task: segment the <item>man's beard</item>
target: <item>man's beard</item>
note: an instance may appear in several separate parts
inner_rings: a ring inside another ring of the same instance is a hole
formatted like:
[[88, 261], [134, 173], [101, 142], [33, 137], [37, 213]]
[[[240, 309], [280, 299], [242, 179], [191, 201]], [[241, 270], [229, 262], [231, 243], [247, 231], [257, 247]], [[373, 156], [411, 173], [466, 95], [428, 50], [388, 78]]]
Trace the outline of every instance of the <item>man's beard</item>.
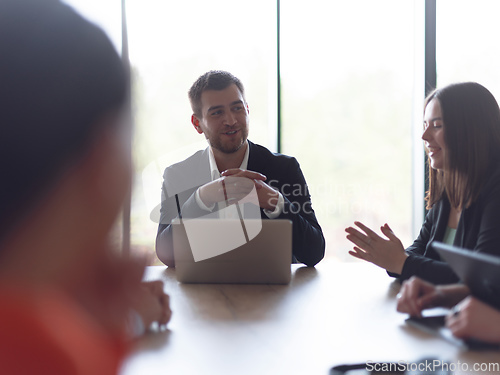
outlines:
[[242, 141], [237, 144], [224, 144], [222, 143], [220, 138], [216, 138], [215, 140], [209, 139], [209, 144], [210, 142], [211, 147], [217, 150], [226, 154], [231, 154], [237, 152], [245, 143], [247, 139], [248, 135], [248, 131], [245, 129], [246, 130], [241, 129], [241, 140]]

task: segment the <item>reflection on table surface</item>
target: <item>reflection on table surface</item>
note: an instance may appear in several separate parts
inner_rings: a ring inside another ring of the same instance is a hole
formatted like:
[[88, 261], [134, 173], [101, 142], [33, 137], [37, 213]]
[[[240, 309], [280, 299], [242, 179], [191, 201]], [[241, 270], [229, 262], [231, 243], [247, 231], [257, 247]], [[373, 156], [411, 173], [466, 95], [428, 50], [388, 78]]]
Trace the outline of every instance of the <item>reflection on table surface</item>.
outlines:
[[474, 363], [498, 363], [500, 356], [498, 351], [476, 352], [463, 350], [439, 338], [420, 331], [404, 322], [407, 315], [396, 313], [395, 302], [400, 285], [379, 268], [370, 264], [356, 262], [346, 263], [324, 260], [315, 269], [292, 264], [292, 282], [288, 285], [234, 285], [212, 284], [179, 284], [175, 277], [175, 270], [165, 267], [148, 267], [145, 279], [162, 279], [165, 283], [165, 291], [170, 295], [173, 317], [166, 331], [149, 333], [139, 341], [123, 368], [122, 375], [187, 374], [322, 374], [326, 375], [332, 366], [341, 364], [388, 361], [401, 362], [415, 362], [423, 358], [438, 358], [452, 363], [456, 374], [493, 374], [495, 371], [473, 371]]

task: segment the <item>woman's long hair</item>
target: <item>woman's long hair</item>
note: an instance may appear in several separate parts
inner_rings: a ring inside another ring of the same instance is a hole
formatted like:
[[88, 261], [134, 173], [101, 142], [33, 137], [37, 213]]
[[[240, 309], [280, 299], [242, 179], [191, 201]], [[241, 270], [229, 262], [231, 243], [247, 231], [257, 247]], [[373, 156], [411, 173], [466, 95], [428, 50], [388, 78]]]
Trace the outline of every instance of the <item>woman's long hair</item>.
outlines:
[[491, 93], [483, 86], [474, 82], [464, 82], [450, 85], [434, 91], [426, 98], [424, 109], [432, 99], [439, 100], [442, 112], [444, 135], [444, 140], [446, 147], [443, 171], [433, 169], [429, 160], [429, 190], [426, 195], [427, 209], [429, 209], [446, 194], [452, 206], [460, 210], [468, 207], [476, 200], [491, 172], [498, 166], [500, 153], [500, 110], [497, 102]]

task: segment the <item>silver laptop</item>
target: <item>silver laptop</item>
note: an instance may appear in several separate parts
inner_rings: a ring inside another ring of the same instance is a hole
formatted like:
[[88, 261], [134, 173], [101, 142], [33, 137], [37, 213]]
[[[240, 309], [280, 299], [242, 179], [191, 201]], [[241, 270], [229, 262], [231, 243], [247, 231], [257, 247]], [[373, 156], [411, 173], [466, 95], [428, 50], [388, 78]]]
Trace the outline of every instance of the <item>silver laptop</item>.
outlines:
[[289, 284], [291, 277], [292, 247], [292, 222], [288, 220], [276, 219], [272, 220], [248, 219], [243, 220], [233, 219], [200, 219], [175, 219], [172, 223], [174, 255], [176, 267], [176, 276], [179, 281], [185, 283], [223, 283], [246, 284]]

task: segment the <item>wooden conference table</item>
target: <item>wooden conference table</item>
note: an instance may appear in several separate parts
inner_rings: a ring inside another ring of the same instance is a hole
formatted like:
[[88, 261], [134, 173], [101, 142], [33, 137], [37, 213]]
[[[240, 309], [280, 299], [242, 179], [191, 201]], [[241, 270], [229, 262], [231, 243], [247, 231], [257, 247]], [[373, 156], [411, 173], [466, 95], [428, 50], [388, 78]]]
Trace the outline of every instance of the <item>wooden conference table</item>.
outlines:
[[500, 351], [466, 351], [444, 340], [407, 325], [404, 321], [407, 316], [396, 312], [395, 307], [399, 284], [388, 277], [384, 270], [367, 263], [346, 263], [324, 260], [315, 269], [292, 264], [292, 281], [290, 285], [223, 285], [179, 284], [175, 277], [175, 270], [164, 267], [147, 267], [146, 280], [160, 279], [165, 282], [165, 291], [170, 295], [173, 316], [166, 331], [149, 333], [140, 341], [122, 369], [122, 375], [191, 374], [243, 375], [250, 374], [310, 374], [327, 375], [333, 365], [376, 361], [415, 362], [422, 358], [431, 357], [446, 360], [455, 365], [455, 374], [493, 374], [497, 371], [472, 371], [474, 364], [499, 363]]

